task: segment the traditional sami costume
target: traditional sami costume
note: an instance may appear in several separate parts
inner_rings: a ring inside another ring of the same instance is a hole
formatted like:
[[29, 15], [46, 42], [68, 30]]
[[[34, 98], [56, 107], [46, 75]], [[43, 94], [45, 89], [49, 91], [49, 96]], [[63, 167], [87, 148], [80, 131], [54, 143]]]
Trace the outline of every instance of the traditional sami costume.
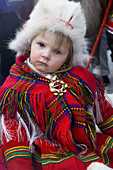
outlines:
[[109, 13], [107, 17], [107, 21], [105, 25], [106, 30], [112, 34], [113, 34], [113, 3], [112, 1], [111, 6]]
[[[25, 62], [27, 56], [23, 55], [16, 58], [16, 63], [11, 67], [10, 74], [0, 89], [0, 128], [1, 145], [0, 150], [0, 162], [10, 170], [17, 169], [15, 168], [26, 170], [39, 169], [58, 170], [56, 169], [62, 170], [66, 169], [85, 170], [89, 164], [95, 161], [97, 162], [101, 162], [113, 168], [113, 109], [112, 107], [105, 98], [103, 83], [100, 78], [94, 75], [84, 68], [80, 66], [75, 67], [64, 73], [58, 73], [56, 80], [49, 79], [41, 75], [31, 71], [31, 70]], [[102, 132], [96, 132], [96, 123]]]

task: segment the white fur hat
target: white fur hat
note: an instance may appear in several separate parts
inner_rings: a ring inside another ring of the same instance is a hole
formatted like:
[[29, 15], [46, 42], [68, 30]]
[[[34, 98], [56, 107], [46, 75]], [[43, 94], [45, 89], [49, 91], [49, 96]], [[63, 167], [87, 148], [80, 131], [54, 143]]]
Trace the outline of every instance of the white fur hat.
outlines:
[[59, 32], [71, 38], [71, 39], [73, 43], [74, 54], [74, 58], [73, 65], [81, 64], [84, 58], [83, 57], [85, 51], [86, 53], [86, 41], [84, 38], [86, 31], [86, 21], [82, 10], [79, 2], [75, 2], [66, 0], [39, 0], [39, 1], [34, 8], [30, 15], [29, 19], [21, 29], [17, 31], [15, 39], [10, 42], [9, 44], [9, 48], [17, 52], [17, 55], [24, 54], [28, 48], [31, 43], [32, 39], [43, 29], [46, 29], [55, 32]]

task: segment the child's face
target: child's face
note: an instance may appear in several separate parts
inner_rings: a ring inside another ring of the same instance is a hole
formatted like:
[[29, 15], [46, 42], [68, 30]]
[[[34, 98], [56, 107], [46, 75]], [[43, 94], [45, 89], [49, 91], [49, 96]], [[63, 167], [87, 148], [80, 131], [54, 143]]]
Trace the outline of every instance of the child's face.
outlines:
[[40, 34], [37, 35], [33, 40], [31, 44], [30, 51], [31, 49], [30, 56], [30, 61], [35, 68], [39, 71], [43, 73], [51, 73], [56, 71], [65, 63], [69, 52], [69, 49], [68, 44], [66, 47], [65, 39], [59, 49], [57, 43], [55, 42], [56, 38], [54, 33], [46, 31], [45, 31], [44, 35]]

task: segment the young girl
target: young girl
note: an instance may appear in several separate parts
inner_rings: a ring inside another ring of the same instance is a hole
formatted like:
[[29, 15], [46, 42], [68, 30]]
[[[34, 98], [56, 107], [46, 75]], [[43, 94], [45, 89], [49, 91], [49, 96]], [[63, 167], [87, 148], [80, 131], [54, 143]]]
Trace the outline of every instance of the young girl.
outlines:
[[[1, 141], [0, 156], [1, 163], [5, 165], [8, 170], [30, 170], [35, 169], [62, 170], [66, 169], [75, 170], [84, 170], [92, 168], [99, 168], [98, 162], [102, 167], [109, 169], [113, 168], [113, 108], [109, 102], [105, 99], [103, 82], [98, 76], [94, 75], [80, 65], [84, 64], [87, 53], [86, 48], [87, 43], [84, 38], [86, 27], [84, 15], [79, 3], [66, 0], [40, 0], [32, 12], [29, 19], [21, 30], [17, 32], [16, 37], [9, 45], [11, 49], [17, 52], [16, 63], [11, 67], [10, 74], [0, 89], [0, 110], [1, 114], [0, 125], [1, 129], [0, 136]], [[102, 132], [96, 132], [96, 123], [100, 129]], [[90, 164], [97, 161], [97, 165]]]

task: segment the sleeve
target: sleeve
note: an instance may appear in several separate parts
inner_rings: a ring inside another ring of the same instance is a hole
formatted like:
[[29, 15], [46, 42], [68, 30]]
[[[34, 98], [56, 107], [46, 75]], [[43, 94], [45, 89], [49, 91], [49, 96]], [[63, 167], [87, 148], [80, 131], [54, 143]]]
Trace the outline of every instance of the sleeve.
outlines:
[[13, 170], [18, 169], [18, 170], [22, 169], [27, 170], [33, 170], [32, 161], [32, 154], [30, 149], [29, 146], [28, 135], [27, 137], [26, 131], [24, 126], [20, 125], [19, 121], [18, 121], [14, 118], [4, 118], [2, 114], [2, 116], [1, 121], [3, 134], [2, 136], [2, 140], [4, 148], [4, 153], [6, 165], [8, 169], [9, 170]]
[[97, 75], [93, 74], [93, 78], [92, 80], [94, 81], [92, 81], [94, 85], [94, 91], [93, 89], [95, 96], [95, 98], [93, 107], [92, 108], [91, 107], [92, 111], [93, 116], [94, 114], [95, 122], [99, 128], [102, 132], [113, 137], [113, 109], [112, 102], [110, 102], [109, 98], [106, 96], [108, 96], [105, 91], [105, 88], [104, 83], [101, 78]]

